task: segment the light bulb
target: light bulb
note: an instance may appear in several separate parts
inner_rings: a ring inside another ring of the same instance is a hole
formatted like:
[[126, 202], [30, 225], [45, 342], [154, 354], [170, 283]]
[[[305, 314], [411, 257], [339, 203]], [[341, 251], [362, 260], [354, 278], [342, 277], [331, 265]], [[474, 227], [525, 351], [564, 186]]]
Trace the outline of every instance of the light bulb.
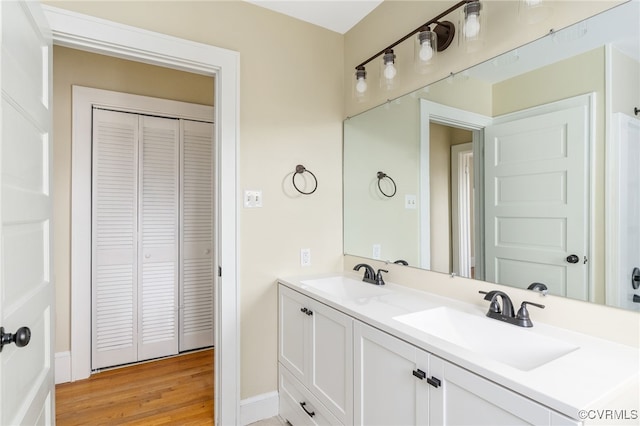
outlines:
[[469, 14], [466, 19], [464, 26], [464, 33], [465, 37], [469, 39], [474, 38], [479, 35], [480, 27], [480, 23], [477, 14]]
[[384, 77], [388, 80], [392, 80], [396, 75], [397, 71], [392, 61], [385, 63], [384, 73]]
[[421, 45], [420, 51], [419, 52], [419, 56], [420, 60], [425, 62], [430, 60], [433, 56], [433, 49], [429, 40], [425, 40]]
[[524, 0], [525, 5], [529, 7], [533, 7], [536, 6], [541, 3], [541, 0]]
[[367, 89], [367, 85], [366, 81], [364, 77], [361, 77], [357, 79], [357, 82], [355, 88], [357, 93], [361, 94], [365, 93]]

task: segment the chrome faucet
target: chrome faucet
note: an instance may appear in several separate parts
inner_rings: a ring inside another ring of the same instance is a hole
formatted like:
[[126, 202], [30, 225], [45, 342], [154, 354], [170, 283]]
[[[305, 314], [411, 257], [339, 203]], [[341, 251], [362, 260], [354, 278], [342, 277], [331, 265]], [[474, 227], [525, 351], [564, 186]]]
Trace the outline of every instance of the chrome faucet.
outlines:
[[363, 279], [363, 281], [369, 283], [377, 285], [384, 285], [385, 283], [382, 276], [382, 272], [388, 272], [388, 270], [378, 269], [377, 274], [375, 271], [370, 265], [362, 263], [363, 264], [358, 264], [354, 266], [353, 270], [359, 271], [361, 268], [365, 268]]
[[[524, 327], [533, 327], [526, 305], [532, 305], [540, 308], [544, 308], [544, 305], [526, 301], [522, 302], [517, 314], [514, 313], [513, 303], [507, 294], [501, 291], [492, 291], [488, 292], [480, 291], [480, 293], [485, 295], [484, 299], [490, 301], [489, 309], [486, 316], [519, 326]], [[501, 306], [498, 300], [499, 298], [502, 304]]]

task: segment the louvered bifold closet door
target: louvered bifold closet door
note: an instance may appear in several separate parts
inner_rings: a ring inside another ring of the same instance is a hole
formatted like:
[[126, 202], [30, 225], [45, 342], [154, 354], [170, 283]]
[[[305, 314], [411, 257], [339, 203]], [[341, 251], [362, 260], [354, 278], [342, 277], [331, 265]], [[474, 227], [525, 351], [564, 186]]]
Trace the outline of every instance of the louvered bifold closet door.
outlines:
[[209, 346], [213, 346], [214, 330], [214, 284], [213, 207], [213, 167], [215, 163], [213, 157], [213, 124], [182, 120], [182, 181], [181, 185], [182, 201], [181, 229], [183, 230], [181, 256], [181, 276], [180, 295], [181, 299], [180, 344], [181, 351]]
[[178, 352], [178, 182], [179, 120], [145, 116], [140, 116], [139, 219], [139, 271], [138, 324], [139, 340], [138, 344], [139, 358], [141, 360], [174, 354]]
[[93, 109], [92, 223], [92, 369], [137, 361], [137, 266], [136, 249], [137, 241], [136, 228], [137, 224], [138, 116], [131, 114]]

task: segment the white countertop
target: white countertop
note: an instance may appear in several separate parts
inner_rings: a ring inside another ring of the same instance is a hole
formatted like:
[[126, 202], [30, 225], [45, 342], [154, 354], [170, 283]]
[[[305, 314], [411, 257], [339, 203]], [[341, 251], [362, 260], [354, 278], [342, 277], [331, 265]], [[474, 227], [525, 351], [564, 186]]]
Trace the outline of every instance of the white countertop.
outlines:
[[[537, 322], [534, 307], [529, 310], [534, 327], [526, 328], [505, 324], [527, 333], [535, 333], [577, 346], [577, 350], [528, 371], [521, 370], [438, 338], [393, 319], [397, 316], [438, 307], [447, 307], [486, 319], [489, 302], [485, 308], [387, 282], [384, 288], [361, 282], [362, 274], [346, 272], [283, 278], [277, 280], [282, 284], [412, 344], [452, 363], [471, 371], [577, 420], [583, 420], [579, 415], [580, 410], [605, 409], [636, 409], [640, 407], [615, 407], [606, 405], [616, 394], [640, 382], [640, 349]], [[373, 296], [356, 298], [345, 294], [336, 294], [305, 285], [304, 281], [338, 276], [353, 278], [354, 284]], [[370, 288], [381, 289], [379, 296]], [[584, 321], [595, 321], [588, 317]]]

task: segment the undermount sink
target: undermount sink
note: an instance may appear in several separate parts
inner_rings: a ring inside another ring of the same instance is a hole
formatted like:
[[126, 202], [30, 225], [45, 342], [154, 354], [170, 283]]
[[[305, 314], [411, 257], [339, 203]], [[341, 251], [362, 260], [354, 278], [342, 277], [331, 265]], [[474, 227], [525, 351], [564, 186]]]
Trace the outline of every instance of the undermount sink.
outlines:
[[381, 286], [371, 284], [341, 276], [323, 278], [301, 281], [302, 287], [309, 287], [332, 295], [341, 299], [356, 299], [369, 298], [384, 295], [390, 293], [390, 291]]
[[524, 371], [529, 371], [561, 357], [578, 349], [579, 347], [548, 337], [535, 333], [528, 329], [504, 323], [491, 319], [472, 315], [445, 307], [441, 307], [395, 317], [393, 319], [453, 344]]

